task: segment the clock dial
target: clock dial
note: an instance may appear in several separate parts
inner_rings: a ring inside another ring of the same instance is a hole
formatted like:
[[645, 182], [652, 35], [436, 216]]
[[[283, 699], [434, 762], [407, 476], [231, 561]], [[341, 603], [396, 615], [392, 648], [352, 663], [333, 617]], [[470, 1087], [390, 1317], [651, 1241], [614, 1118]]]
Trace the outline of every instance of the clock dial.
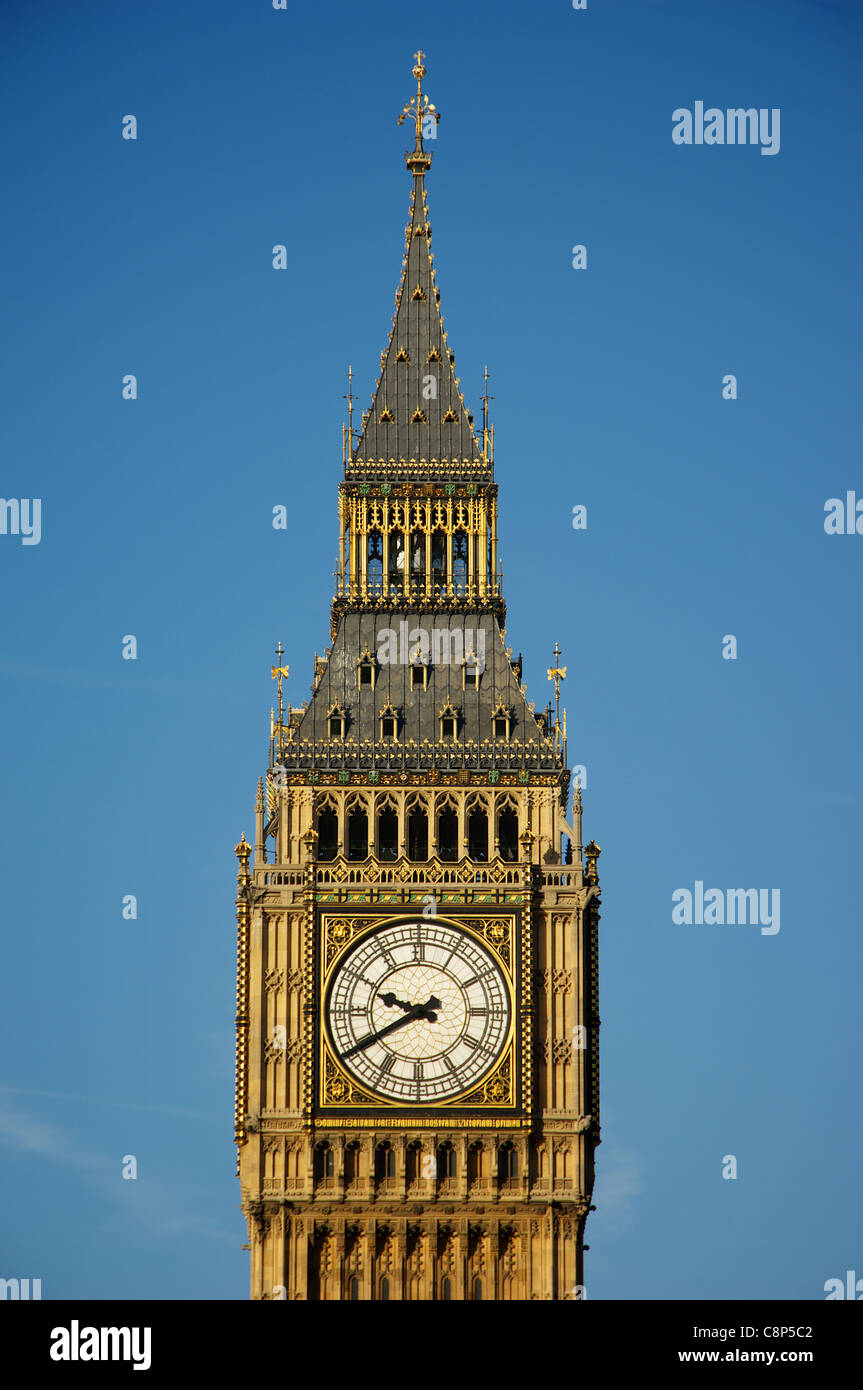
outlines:
[[451, 925], [425, 919], [378, 929], [360, 941], [338, 966], [329, 992], [327, 1011], [331, 1039], [342, 1064], [366, 1088], [392, 1100], [416, 1104], [446, 1101], [472, 1087], [500, 1059], [509, 1037], [511, 1013], [505, 974], [491, 952], [470, 934]]

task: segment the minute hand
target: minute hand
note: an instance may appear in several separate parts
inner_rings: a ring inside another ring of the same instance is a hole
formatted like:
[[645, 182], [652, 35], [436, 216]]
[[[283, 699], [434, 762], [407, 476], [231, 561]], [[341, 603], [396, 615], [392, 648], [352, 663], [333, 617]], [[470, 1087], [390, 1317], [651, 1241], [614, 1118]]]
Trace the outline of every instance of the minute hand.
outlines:
[[341, 1055], [347, 1057], [365, 1048], [374, 1042], [388, 1035], [397, 1029], [419, 1018], [424, 1017], [433, 1022], [437, 1020], [437, 1015], [431, 1012], [428, 1005], [416, 1005], [402, 1017], [397, 1019], [382, 1030], [366, 1036]]

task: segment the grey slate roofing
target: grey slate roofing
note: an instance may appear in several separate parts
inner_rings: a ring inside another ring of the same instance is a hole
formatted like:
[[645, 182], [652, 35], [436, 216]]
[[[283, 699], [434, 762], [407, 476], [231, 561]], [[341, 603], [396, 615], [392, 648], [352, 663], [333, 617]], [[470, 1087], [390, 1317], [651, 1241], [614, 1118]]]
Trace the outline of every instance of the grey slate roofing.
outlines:
[[[492, 468], [483, 458], [481, 442], [471, 424], [455, 376], [441, 316], [430, 247], [431, 235], [423, 176], [416, 173], [411, 201], [411, 215], [406, 231], [406, 251], [390, 339], [369, 415], [346, 469], [347, 479], [383, 477], [441, 477], [443, 464], [450, 479], [492, 480]], [[420, 421], [414, 418], [418, 411], [424, 418]], [[437, 397], [426, 395], [435, 388]], [[388, 422], [385, 411], [394, 418]]]
[[[285, 765], [356, 768], [369, 765], [368, 756], [360, 758], [362, 741], [377, 743], [376, 763], [403, 766], [559, 767], [561, 762], [522, 693], [494, 615], [473, 613], [454, 615], [445, 623], [431, 615], [350, 613], [341, 617], [333, 644], [307, 708], [301, 715], [294, 711], [292, 742], [286, 747]], [[398, 718], [398, 745], [393, 756], [381, 759], [380, 713], [390, 705]], [[472, 651], [484, 664], [477, 689], [463, 689], [460, 657]], [[411, 688], [411, 656], [424, 645], [428, 653], [427, 688]], [[457, 738], [450, 745], [440, 746], [440, 713], [449, 701], [457, 715]], [[367, 650], [376, 660], [376, 685], [358, 687], [357, 662]], [[510, 740], [493, 740], [492, 713], [500, 701], [510, 716]], [[328, 716], [335, 704], [346, 716], [345, 741], [329, 739]], [[439, 745], [423, 759], [415, 753], [426, 743]], [[397, 646], [389, 647], [386, 633], [394, 632]], [[416, 751], [405, 758], [403, 749], [412, 743]], [[396, 657], [394, 661], [377, 659], [388, 655]]]

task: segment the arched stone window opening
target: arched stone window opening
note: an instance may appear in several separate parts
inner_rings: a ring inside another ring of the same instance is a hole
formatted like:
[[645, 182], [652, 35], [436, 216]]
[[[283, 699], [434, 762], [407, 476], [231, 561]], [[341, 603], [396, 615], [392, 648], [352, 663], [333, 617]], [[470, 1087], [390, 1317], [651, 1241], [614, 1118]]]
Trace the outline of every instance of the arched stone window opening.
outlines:
[[367, 536], [367, 590], [373, 596], [380, 596], [383, 592], [383, 534], [377, 530], [370, 530]]
[[518, 1178], [518, 1154], [512, 1142], [507, 1142], [499, 1149], [499, 1178], [502, 1183]]
[[518, 814], [511, 808], [507, 807], [501, 810], [498, 820], [498, 836], [500, 856], [505, 862], [516, 862], [518, 858]]
[[415, 862], [425, 862], [428, 858], [428, 819], [425, 809], [419, 806], [415, 806], [409, 811], [408, 822], [408, 858]]
[[314, 1160], [315, 1178], [319, 1181], [334, 1177], [335, 1170], [334, 1153], [328, 1142], [324, 1141], [315, 1146]]
[[420, 1141], [415, 1141], [408, 1146], [406, 1154], [406, 1180], [409, 1185], [420, 1180], [422, 1176], [422, 1146]]
[[400, 530], [395, 529], [390, 533], [388, 554], [389, 588], [391, 594], [398, 594], [402, 586], [404, 574], [404, 536]]
[[454, 862], [459, 858], [458, 835], [458, 815], [455, 809], [447, 807], [440, 811], [438, 818], [438, 855], [441, 860], [447, 862]]
[[411, 532], [411, 549], [410, 564], [411, 584], [424, 584], [426, 565], [426, 537], [422, 530], [416, 529]]
[[330, 861], [336, 858], [338, 847], [338, 817], [335, 809], [330, 806], [323, 806], [318, 814], [317, 827], [318, 838], [317, 847], [317, 858], [322, 861]]
[[354, 861], [362, 861], [368, 857], [368, 818], [365, 808], [356, 805], [349, 813], [347, 826], [348, 852], [348, 859]]
[[453, 538], [453, 580], [454, 590], [457, 595], [463, 595], [467, 593], [468, 571], [468, 547], [469, 539], [465, 531], [457, 531]]
[[448, 1141], [438, 1148], [437, 1154], [438, 1176], [440, 1181], [457, 1177], [457, 1156], [451, 1142]]
[[360, 1151], [359, 1144], [355, 1142], [348, 1145], [345, 1151], [345, 1180], [347, 1184], [358, 1180], [360, 1175]]
[[435, 595], [439, 596], [446, 586], [447, 574], [446, 545], [446, 536], [443, 531], [437, 530], [432, 535], [431, 557], [432, 561], [432, 584]]
[[376, 1147], [376, 1177], [378, 1181], [395, 1178], [396, 1174], [396, 1155], [388, 1140]]
[[482, 1181], [485, 1174], [485, 1150], [481, 1141], [475, 1141], [468, 1148], [468, 1182], [469, 1186]]
[[393, 862], [398, 858], [398, 816], [396, 810], [389, 805], [380, 810], [378, 818], [378, 857], [383, 861]]
[[484, 863], [488, 861], [488, 821], [486, 812], [476, 806], [469, 814], [467, 826], [468, 836], [468, 855], [473, 863]]

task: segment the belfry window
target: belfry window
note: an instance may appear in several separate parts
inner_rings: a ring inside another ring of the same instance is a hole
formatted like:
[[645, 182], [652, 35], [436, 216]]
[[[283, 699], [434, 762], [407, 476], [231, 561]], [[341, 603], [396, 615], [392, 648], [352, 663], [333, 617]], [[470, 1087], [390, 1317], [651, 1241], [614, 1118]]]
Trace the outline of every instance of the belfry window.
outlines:
[[446, 585], [446, 537], [442, 531], [438, 530], [433, 533], [431, 554], [432, 564], [432, 582], [434, 587], [441, 588]]
[[336, 858], [338, 843], [338, 817], [336, 811], [330, 807], [324, 807], [319, 811], [317, 827], [318, 837], [317, 858], [322, 861], [330, 861]]
[[425, 545], [425, 534], [420, 530], [414, 530], [411, 534], [411, 571], [412, 579], [416, 581], [424, 575], [426, 566]]
[[398, 591], [402, 585], [404, 572], [404, 540], [403, 533], [399, 530], [395, 530], [390, 534], [388, 566], [390, 591]]
[[455, 862], [458, 858], [458, 814], [453, 808], [446, 808], [440, 811], [438, 819], [438, 855], [441, 860], [447, 862]]
[[425, 810], [419, 806], [414, 806], [408, 816], [408, 858], [415, 862], [425, 862], [428, 858], [428, 820]]
[[378, 857], [383, 861], [395, 861], [398, 856], [398, 818], [396, 810], [388, 807], [381, 810], [378, 817]]
[[475, 807], [469, 814], [467, 823], [468, 837], [468, 856], [475, 863], [485, 863], [488, 859], [488, 825], [486, 812], [479, 807]]
[[383, 537], [381, 532], [377, 530], [371, 530], [367, 537], [367, 585], [369, 593], [376, 596], [381, 595], [383, 591]]
[[348, 860], [361, 861], [366, 859], [368, 855], [368, 819], [366, 811], [361, 807], [357, 806], [349, 813], [347, 826], [348, 834]]
[[498, 837], [500, 856], [505, 862], [516, 862], [518, 857], [518, 819], [517, 812], [513, 809], [508, 807], [501, 810], [498, 820]]
[[463, 531], [457, 531], [454, 536], [453, 543], [453, 581], [455, 593], [461, 595], [465, 594], [467, 589], [468, 567], [468, 535]]

